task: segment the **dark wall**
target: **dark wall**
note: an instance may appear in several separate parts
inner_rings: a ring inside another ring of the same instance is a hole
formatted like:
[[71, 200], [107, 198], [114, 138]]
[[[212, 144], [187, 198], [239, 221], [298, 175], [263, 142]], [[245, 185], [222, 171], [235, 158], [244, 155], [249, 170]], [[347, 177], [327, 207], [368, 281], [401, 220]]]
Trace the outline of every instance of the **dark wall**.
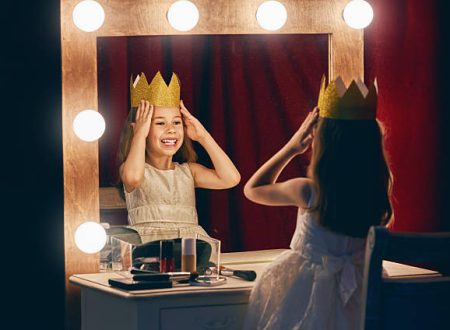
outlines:
[[2, 312], [4, 323], [15, 329], [64, 329], [64, 259], [62, 155], [60, 37], [59, 0], [38, 0], [40, 1], [6, 2], [1, 5], [1, 32], [2, 40], [0, 86], [2, 101], [1, 112], [2, 162], [2, 228], [0, 232], [2, 251], [1, 255], [2, 291], [3, 304], [7, 310]]

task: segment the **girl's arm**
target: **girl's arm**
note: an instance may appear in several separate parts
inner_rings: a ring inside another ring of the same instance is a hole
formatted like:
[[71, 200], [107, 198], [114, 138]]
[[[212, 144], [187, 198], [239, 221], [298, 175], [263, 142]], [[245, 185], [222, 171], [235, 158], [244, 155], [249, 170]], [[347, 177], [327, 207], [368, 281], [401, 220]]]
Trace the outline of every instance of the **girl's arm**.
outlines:
[[181, 106], [180, 110], [183, 116], [186, 132], [189, 138], [200, 143], [207, 152], [213, 164], [214, 168], [210, 169], [198, 163], [188, 163], [193, 174], [195, 185], [196, 187], [212, 189], [224, 189], [236, 186], [240, 181], [240, 174], [230, 159], [198, 120], [188, 112], [181, 100], [180, 104]]
[[141, 100], [137, 110], [135, 122], [131, 124], [134, 133], [131, 144], [129, 153], [125, 161], [121, 165], [119, 169], [120, 175], [126, 191], [130, 192], [140, 185], [144, 177], [145, 154], [146, 144], [146, 139], [149, 133], [152, 115], [153, 113], [153, 105], [150, 105], [148, 101]]
[[311, 180], [306, 178], [298, 178], [279, 183], [275, 183], [281, 172], [285, 167], [295, 156], [304, 152], [307, 150], [312, 141], [312, 131], [318, 120], [318, 109], [316, 108], [310, 112], [300, 127], [287, 144], [283, 147], [254, 173], [244, 187], [244, 193], [246, 197], [256, 203], [267, 205], [293, 205], [306, 208], [311, 195]]

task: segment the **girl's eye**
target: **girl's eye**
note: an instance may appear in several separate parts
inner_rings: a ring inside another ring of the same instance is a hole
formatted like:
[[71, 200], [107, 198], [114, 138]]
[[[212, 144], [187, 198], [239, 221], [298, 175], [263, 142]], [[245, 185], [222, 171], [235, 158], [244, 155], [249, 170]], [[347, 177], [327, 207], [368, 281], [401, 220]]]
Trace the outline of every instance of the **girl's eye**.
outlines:
[[166, 123], [162, 122], [157, 122], [154, 124], [159, 125], [163, 125]]
[[183, 123], [180, 121], [175, 121], [174, 124], [176, 125], [180, 125]]

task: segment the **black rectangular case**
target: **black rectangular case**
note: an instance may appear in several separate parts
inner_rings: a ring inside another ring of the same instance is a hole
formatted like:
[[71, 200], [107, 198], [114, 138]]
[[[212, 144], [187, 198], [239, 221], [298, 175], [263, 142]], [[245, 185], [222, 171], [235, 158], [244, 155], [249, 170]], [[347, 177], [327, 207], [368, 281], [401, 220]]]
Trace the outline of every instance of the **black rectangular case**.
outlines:
[[172, 281], [168, 280], [164, 281], [135, 281], [129, 278], [115, 278], [113, 279], [109, 279], [108, 282], [112, 287], [114, 287], [131, 291], [134, 290], [143, 290], [163, 288], [172, 288]]

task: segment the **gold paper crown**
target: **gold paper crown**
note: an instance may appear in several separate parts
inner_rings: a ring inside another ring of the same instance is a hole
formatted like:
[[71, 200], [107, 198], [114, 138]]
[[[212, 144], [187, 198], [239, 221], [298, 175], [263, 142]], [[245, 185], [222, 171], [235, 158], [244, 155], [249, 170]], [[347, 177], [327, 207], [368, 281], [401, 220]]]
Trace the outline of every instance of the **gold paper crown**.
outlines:
[[376, 118], [377, 102], [377, 87], [376, 80], [369, 88], [359, 79], [352, 81], [347, 89], [341, 77], [337, 77], [334, 81], [333, 79], [326, 88], [326, 79], [323, 75], [318, 101], [319, 113], [320, 117], [326, 118], [352, 120], [368, 120]]
[[131, 107], [137, 107], [142, 99], [147, 100], [154, 106], [167, 107], [179, 107], [180, 103], [180, 85], [178, 77], [175, 72], [172, 75], [169, 85], [167, 85], [159, 71], [158, 71], [149, 85], [144, 73], [137, 76], [133, 83], [132, 76], [130, 79], [130, 99]]

